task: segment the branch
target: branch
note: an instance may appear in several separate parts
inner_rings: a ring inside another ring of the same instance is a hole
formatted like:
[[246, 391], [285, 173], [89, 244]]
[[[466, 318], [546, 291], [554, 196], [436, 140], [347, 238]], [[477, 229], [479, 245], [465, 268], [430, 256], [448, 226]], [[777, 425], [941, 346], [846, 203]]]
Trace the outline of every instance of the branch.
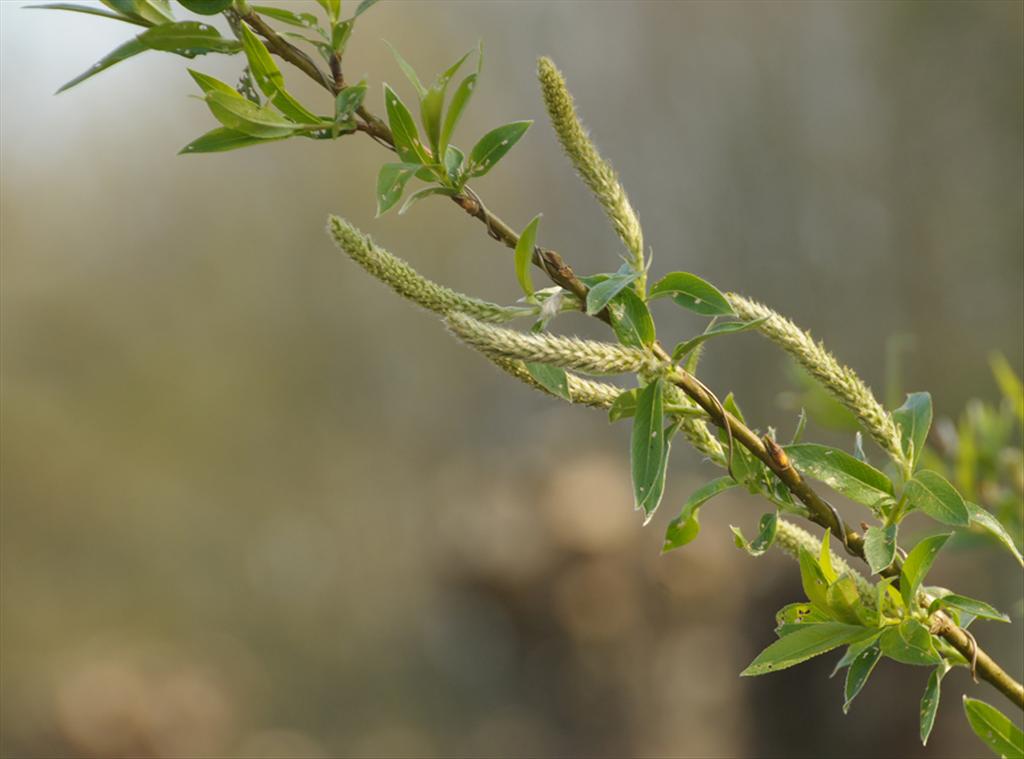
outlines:
[[[708, 414], [711, 420], [767, 466], [809, 510], [809, 518], [841, 539], [848, 553], [864, 560], [864, 538], [841, 519], [835, 508], [813, 490], [788, 460], [784, 452], [768, 437], [763, 438], [724, 409], [715, 395], [694, 376], [680, 367], [675, 367], [670, 374], [671, 381]], [[978, 646], [972, 635], [940, 616], [935, 631], [975, 665], [977, 674], [992, 685], [1024, 711], [1024, 686], [1015, 680]], [[241, 17], [252, 29], [266, 40], [270, 51], [292, 64], [331, 93], [336, 95], [343, 83], [320, 70], [306, 54], [282, 38], [254, 12], [250, 11]], [[476, 193], [466, 186], [464, 193], [451, 199], [467, 213], [482, 222], [492, 238], [514, 250], [519, 238], [518, 234], [499, 217], [488, 209]], [[584, 305], [589, 290], [557, 252], [537, 246], [534, 251], [533, 263], [547, 274], [552, 281], [570, 292]], [[388, 126], [363, 106], [356, 111], [362, 120], [356, 128], [390, 149], [394, 149], [393, 137]], [[900, 572], [899, 559], [880, 574], [898, 579]], [[671, 358], [660, 345], [655, 343], [652, 351], [661, 362]], [[610, 315], [606, 309], [595, 316], [610, 325]]]

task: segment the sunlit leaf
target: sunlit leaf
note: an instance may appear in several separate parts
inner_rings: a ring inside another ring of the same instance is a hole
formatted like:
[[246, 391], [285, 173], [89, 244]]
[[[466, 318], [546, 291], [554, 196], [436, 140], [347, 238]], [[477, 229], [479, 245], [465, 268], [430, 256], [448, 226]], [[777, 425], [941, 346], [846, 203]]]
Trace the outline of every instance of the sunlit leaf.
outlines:
[[275, 141], [282, 138], [260, 138], [231, 130], [223, 127], [219, 127], [201, 136], [184, 147], [178, 152], [182, 154], [191, 154], [224, 152], [246, 147]]
[[685, 272], [672, 272], [651, 287], [650, 298], [670, 297], [681, 306], [702, 315], [733, 315], [732, 308], [718, 289], [696, 275]]
[[925, 446], [933, 415], [931, 395], [926, 392], [915, 392], [907, 395], [904, 404], [893, 412], [893, 418], [900, 429], [902, 447], [905, 454], [911, 462], [911, 467], [915, 467]]
[[551, 393], [566, 400], [571, 401], [566, 371], [561, 368], [541, 363], [527, 362], [526, 367], [531, 376], [540, 384]]
[[673, 361], [678, 362], [698, 346], [709, 339], [718, 336], [743, 332], [755, 328], [764, 322], [768, 317], [746, 322], [727, 322], [719, 323], [709, 327], [704, 333], [678, 344], [672, 352]]
[[973, 731], [996, 755], [1008, 759], [1021, 759], [1024, 755], [1024, 733], [1008, 718], [997, 709], [985, 702], [964, 696], [963, 700], [965, 713]]
[[778, 519], [778, 512], [770, 512], [763, 515], [759, 523], [758, 535], [751, 541], [747, 541], [738, 527], [730, 526], [734, 536], [734, 542], [737, 547], [743, 549], [751, 556], [756, 557], [763, 555], [774, 542], [777, 533]]
[[921, 470], [906, 485], [905, 494], [913, 508], [919, 509], [937, 521], [953, 526], [967, 526], [970, 521], [970, 515], [964, 500], [957, 490], [939, 474], [929, 470]]
[[871, 636], [875, 632], [869, 628], [835, 622], [803, 625], [797, 630], [781, 638], [770, 645], [742, 672], [740, 676], [757, 676], [788, 668], [836, 648]]
[[849, 666], [844, 685], [844, 699], [843, 710], [844, 714], [848, 713], [853, 701], [863, 688], [882, 655], [880, 645], [876, 642], [859, 652], [853, 659]]
[[971, 523], [987, 530], [999, 540], [1011, 553], [1020, 564], [1024, 567], [1024, 557], [1006, 528], [995, 516], [979, 505], [969, 502], [965, 502], [970, 518]]
[[1010, 618], [987, 603], [957, 594], [950, 593], [934, 600], [929, 607], [929, 614], [940, 608], [952, 608], [967, 612], [974, 617], [1009, 623]]
[[515, 274], [524, 293], [528, 296], [533, 296], [534, 290], [530, 273], [530, 268], [535, 250], [537, 230], [541, 216], [539, 213], [529, 223], [520, 235], [515, 248], [514, 257]]
[[931, 567], [937, 554], [949, 539], [951, 533], [936, 535], [923, 539], [911, 550], [902, 566], [900, 582], [900, 592], [906, 606], [912, 608], [919, 588]]
[[795, 444], [784, 448], [795, 467], [804, 474], [818, 480], [851, 499], [875, 509], [893, 501], [893, 485], [885, 474], [842, 450], [815, 444]]
[[891, 565], [895, 557], [898, 528], [897, 524], [885, 527], [871, 526], [866, 530], [864, 537], [864, 554], [872, 573], [876, 575]]

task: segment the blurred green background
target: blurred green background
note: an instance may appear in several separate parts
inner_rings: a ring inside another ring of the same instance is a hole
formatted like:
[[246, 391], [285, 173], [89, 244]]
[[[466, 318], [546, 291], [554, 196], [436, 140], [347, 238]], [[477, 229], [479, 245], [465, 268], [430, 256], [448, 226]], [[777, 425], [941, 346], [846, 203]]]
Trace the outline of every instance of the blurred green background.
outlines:
[[[436, 320], [393, 296], [336, 251], [322, 230], [329, 212], [341, 213], [427, 274], [462, 290], [506, 302], [518, 297], [510, 254], [449, 203], [429, 198], [405, 215], [374, 219], [374, 173], [388, 155], [361, 134], [332, 143], [296, 140], [221, 155], [177, 157], [176, 150], [213, 125], [180, 58], [147, 52], [56, 98], [52, 92], [135, 32], [108, 20], [0, 2], [2, 148], [2, 654], [0, 733], [3, 756], [681, 756], [979, 756], [961, 712], [959, 693], [1001, 701], [962, 670], [951, 673], [929, 748], [917, 743], [917, 706], [928, 672], [884, 661], [848, 716], [841, 715], [841, 680], [827, 680], [834, 656], [762, 679], [736, 675], [772, 637], [774, 609], [802, 596], [794, 564], [777, 554], [754, 561], [733, 547], [728, 523], [752, 530], [765, 505], [748, 496], [724, 497], [705, 513], [703, 535], [686, 550], [659, 557], [664, 526], [692, 489], [716, 473], [677, 444], [663, 509], [646, 529], [630, 506], [627, 426], [532, 393], [453, 341]], [[913, 336], [903, 356], [903, 390], [930, 389], [939, 414], [955, 418], [970, 397], [998, 398], [986, 356], [999, 349], [1019, 372], [1022, 359], [1024, 5], [1018, 2], [924, 3], [382, 2], [360, 20], [344, 63], [348, 79], [369, 78], [371, 108], [381, 111], [380, 81], [409, 90], [381, 39], [391, 41], [426, 77], [484, 39], [485, 75], [455, 139], [465, 145], [496, 124], [527, 117], [538, 122], [505, 161], [475, 187], [516, 228], [543, 210], [541, 239], [585, 274], [616, 268], [619, 248], [601, 213], [559, 153], [534, 80], [536, 56], [550, 54], [562, 68], [599, 145], [620, 171], [654, 251], [654, 276], [682, 268], [781, 308], [886, 393], [886, 339]], [[734, 390], [754, 424], [788, 433], [797, 420], [785, 358], [755, 335], [739, 335], [709, 349], [702, 376], [720, 394]], [[950, 549], [930, 579], [1012, 610], [1024, 583], [1012, 559], [987, 545]], [[1011, 672], [1022, 672], [1019, 615], [1012, 626], [987, 625], [977, 635]], [[655, 313], [668, 344], [700, 328], [699, 320], [663, 303]], [[207, 56], [187, 65], [234, 82], [241, 59]], [[289, 84], [318, 111], [330, 110], [326, 97], [289, 69]], [[851, 448], [853, 436], [810, 425], [813, 438]], [[559, 320], [564, 331], [601, 335], [581, 315]]]

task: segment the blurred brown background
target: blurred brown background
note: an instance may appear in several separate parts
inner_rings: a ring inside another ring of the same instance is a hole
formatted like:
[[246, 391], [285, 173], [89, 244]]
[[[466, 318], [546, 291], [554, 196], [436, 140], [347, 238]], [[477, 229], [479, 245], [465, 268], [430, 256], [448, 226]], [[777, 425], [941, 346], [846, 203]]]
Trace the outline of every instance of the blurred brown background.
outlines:
[[[663, 509], [646, 529], [630, 508], [627, 425], [610, 426], [600, 412], [564, 407], [503, 376], [452, 340], [437, 321], [391, 295], [336, 251], [322, 231], [328, 212], [340, 212], [429, 275], [466, 291], [507, 302], [518, 297], [510, 255], [451, 205], [429, 198], [406, 215], [374, 220], [373, 178], [386, 153], [361, 135], [331, 143], [296, 140], [215, 156], [176, 157], [176, 149], [213, 126], [179, 58], [148, 52], [57, 98], [54, 90], [134, 33], [131, 27], [87, 16], [35, 11], [0, 2], [2, 69], [2, 749], [4, 756], [392, 756], [967, 757], [983, 753], [961, 716], [961, 691], [998, 703], [995, 692], [953, 672], [928, 749], [917, 742], [918, 700], [928, 672], [883, 662], [848, 716], [841, 715], [842, 679], [826, 680], [835, 656], [762, 679], [736, 675], [772, 637], [774, 609], [802, 596], [794, 565], [778, 554], [754, 561], [733, 547], [727, 524], [752, 529], [765, 505], [743, 495], [707, 507], [702, 536], [684, 551], [658, 556], [664, 527], [691, 489], [716, 472], [677, 444]], [[361, 19], [346, 57], [347, 77], [368, 76], [376, 111], [382, 79], [410, 92], [381, 39], [386, 37], [427, 77], [484, 39], [485, 76], [458, 134], [464, 146], [495, 124], [524, 117], [538, 120], [519, 147], [476, 188], [513, 227], [543, 210], [542, 238], [584, 274], [616, 268], [618, 247], [600, 212], [560, 155], [534, 82], [535, 57], [550, 54], [562, 68], [599, 145], [620, 171], [653, 246], [655, 276], [683, 268], [782, 308], [883, 392], [886, 338], [912, 334], [904, 387], [932, 391], [938, 413], [955, 417], [969, 397], [997, 398], [985, 356], [996, 348], [1020, 371], [1022, 356], [1023, 5], [1019, 2], [943, 3], [383, 2]], [[789, 434], [796, 416], [779, 395], [794, 386], [778, 351], [745, 334], [712, 346], [702, 372], [711, 388], [735, 391], [749, 419]], [[1024, 589], [1013, 561], [998, 551], [950, 551], [931, 579], [1009, 609]], [[1018, 620], [977, 631], [1012, 673], [1022, 669]], [[659, 305], [661, 336], [670, 344], [700, 328], [698, 319]], [[240, 59], [206, 56], [187, 64], [234, 82]], [[291, 70], [293, 89], [323, 112], [327, 99]], [[565, 330], [600, 334], [580, 316], [559, 321]], [[812, 427], [813, 437], [849, 448], [853, 439]]]

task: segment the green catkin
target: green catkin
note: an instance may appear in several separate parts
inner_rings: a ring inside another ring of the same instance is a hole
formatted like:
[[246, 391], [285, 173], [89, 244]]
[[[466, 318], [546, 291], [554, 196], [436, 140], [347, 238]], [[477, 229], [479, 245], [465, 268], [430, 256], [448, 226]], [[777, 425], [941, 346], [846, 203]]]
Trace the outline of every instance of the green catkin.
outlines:
[[768, 319], [758, 326], [758, 330], [789, 353], [837, 399], [858, 418], [868, 432], [889, 455], [904, 468], [907, 464], [901, 445], [899, 430], [893, 418], [876, 399], [870, 389], [853, 370], [839, 363], [826, 349], [788, 319], [762, 304], [734, 293], [726, 293], [726, 297], [736, 314], [744, 320]]
[[404, 261], [376, 245], [371, 238], [342, 218], [333, 215], [329, 217], [328, 232], [340, 248], [370, 274], [390, 287], [400, 295], [431, 311], [444, 315], [454, 311], [466, 313], [479, 320], [492, 323], [502, 323], [534, 313], [534, 309], [502, 306], [468, 296], [436, 283], [422, 276]]
[[[805, 529], [780, 517], [777, 522], [777, 530], [774, 545], [799, 561], [800, 547], [817, 557], [821, 551], [821, 541]], [[833, 551], [830, 551], [832, 567], [838, 575], [848, 574], [855, 582], [859, 593], [863, 601], [872, 608], [875, 606], [875, 588], [867, 579], [853, 568], [848, 562]]]
[[[643, 272], [645, 268], [642, 230], [637, 216], [612, 166], [602, 158], [581, 122], [563, 76], [550, 59], [543, 57], [538, 60], [538, 74], [543, 96], [552, 125], [567, 155], [580, 175], [602, 206], [619, 236], [632, 256], [631, 264], [636, 271]], [[643, 274], [637, 288], [644, 289]]]
[[[620, 387], [587, 379], [566, 371], [569, 394], [572, 403], [599, 408], [609, 408], [623, 391]], [[553, 394], [534, 379], [522, 361], [489, 354], [484, 351], [483, 355], [505, 372], [534, 388], [549, 394]]]
[[493, 326], [459, 312], [451, 312], [446, 320], [449, 329], [464, 342], [486, 353], [524, 361], [546, 363], [591, 374], [659, 373], [666, 367], [648, 352], [621, 345], [552, 335], [547, 333], [530, 334]]

